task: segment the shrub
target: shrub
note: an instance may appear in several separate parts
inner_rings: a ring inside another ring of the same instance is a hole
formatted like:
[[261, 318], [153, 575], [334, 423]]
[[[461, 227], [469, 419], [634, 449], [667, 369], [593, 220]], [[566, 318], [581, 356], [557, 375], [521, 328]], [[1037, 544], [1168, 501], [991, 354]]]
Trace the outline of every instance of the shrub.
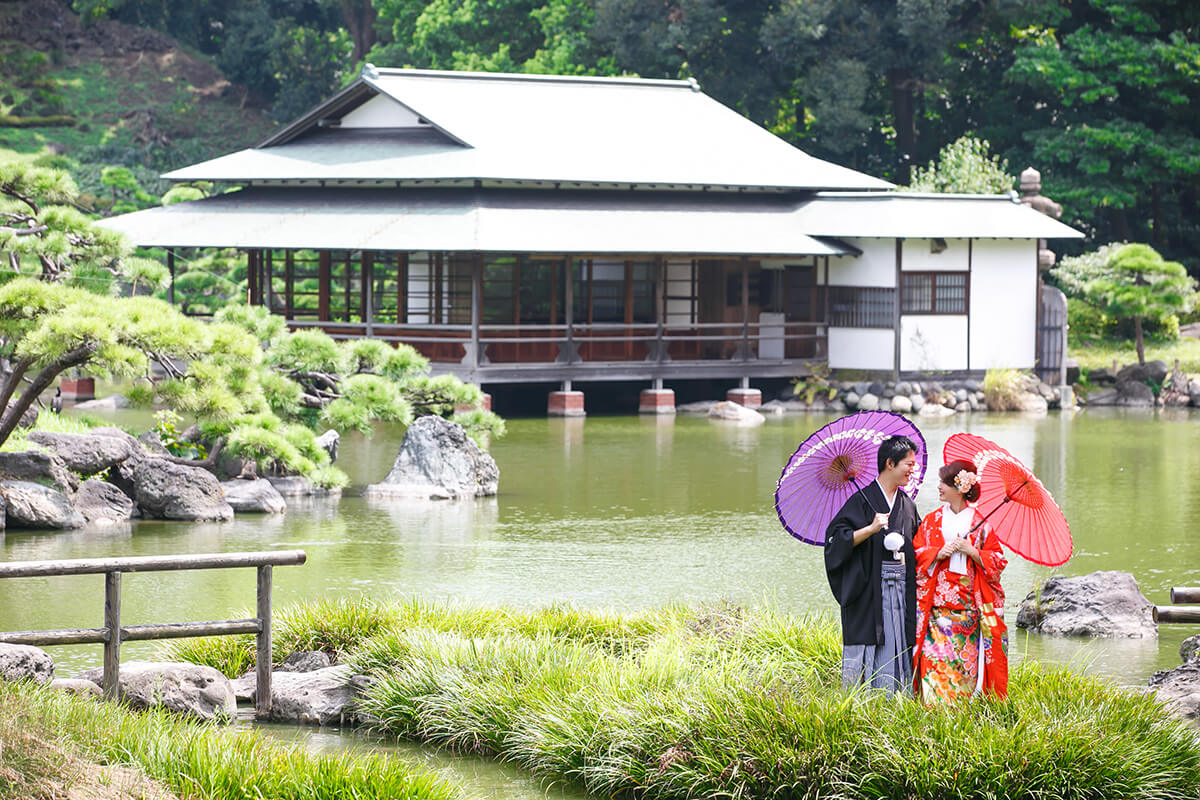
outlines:
[[1003, 411], [1016, 410], [1020, 408], [1020, 396], [1028, 390], [1028, 386], [1032, 378], [1029, 374], [1018, 370], [1006, 368], [994, 368], [987, 371], [983, 384], [983, 389], [987, 408], [992, 411]]

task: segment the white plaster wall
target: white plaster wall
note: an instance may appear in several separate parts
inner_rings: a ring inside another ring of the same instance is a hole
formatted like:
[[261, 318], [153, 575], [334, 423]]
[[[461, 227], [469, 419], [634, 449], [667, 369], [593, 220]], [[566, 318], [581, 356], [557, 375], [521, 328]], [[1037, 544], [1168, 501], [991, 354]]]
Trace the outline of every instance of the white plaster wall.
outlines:
[[967, 338], [967, 317], [963, 315], [903, 315], [901, 319], [901, 371], [965, 370], [967, 366], [968, 343]]
[[1037, 240], [974, 240], [970, 281], [970, 370], [983, 370], [996, 367], [1031, 369], [1035, 362], [1037, 304]]
[[[415, 114], [391, 98], [384, 95], [377, 95], [340, 118], [340, 128], [385, 128], [418, 127], [419, 119]], [[420, 127], [428, 127], [427, 123]]]
[[864, 251], [861, 256], [830, 257], [828, 285], [884, 287], [895, 287], [895, 239], [858, 239], [846, 241]]
[[829, 364], [831, 368], [838, 369], [890, 370], [894, 368], [894, 332], [890, 329], [829, 328], [828, 335]]
[[416, 325], [430, 324], [432, 318], [431, 311], [432, 300], [428, 293], [432, 292], [430, 255], [423, 253], [414, 253], [410, 255], [407, 276], [406, 299], [406, 310], [408, 323]]
[[903, 241], [902, 250], [901, 267], [903, 271], [967, 271], [968, 263], [969, 239], [945, 239], [946, 249], [938, 254], [931, 251], [932, 239], [908, 239]]

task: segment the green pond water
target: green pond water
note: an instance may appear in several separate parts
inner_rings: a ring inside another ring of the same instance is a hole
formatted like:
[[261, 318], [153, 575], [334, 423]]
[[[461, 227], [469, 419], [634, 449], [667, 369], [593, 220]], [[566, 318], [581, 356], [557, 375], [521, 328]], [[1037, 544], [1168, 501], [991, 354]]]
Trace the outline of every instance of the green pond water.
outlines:
[[[7, 533], [0, 554], [7, 561], [302, 548], [308, 554], [307, 565], [274, 569], [276, 605], [330, 596], [532, 607], [558, 603], [621, 610], [675, 602], [769, 604], [786, 611], [834, 613], [819, 550], [785, 534], [773, 510], [773, 492], [781, 467], [800, 441], [832, 415], [772, 417], [760, 428], [737, 428], [700, 418], [614, 417], [509, 420], [509, 434], [491, 447], [501, 471], [500, 497], [475, 502], [419, 504], [364, 500], [356, 491], [386, 475], [399, 445], [400, 430], [381, 429], [373, 438], [343, 437], [339, 462], [355, 484], [340, 501], [295, 502], [281, 517], [241, 515], [231, 524], [204, 524], [145, 521], [115, 529], [49, 533]], [[1200, 471], [1200, 412], [1094, 410], [1045, 416], [979, 415], [919, 421], [931, 451], [929, 474], [916, 503], [922, 514], [937, 507], [935, 472], [946, 437], [962, 429], [993, 439], [1030, 465], [1062, 505], [1074, 535], [1075, 556], [1056, 570], [1030, 564], [1013, 555], [1004, 577], [1014, 656], [1066, 662], [1127, 685], [1143, 685], [1155, 670], [1176, 666], [1180, 641], [1200, 627], [1162, 625], [1158, 639], [1108, 641], [1047, 638], [1015, 630], [1015, 609], [1034, 585], [1049, 575], [1118, 570], [1133, 573], [1149, 600], [1165, 605], [1170, 586], [1200, 585], [1200, 494], [1190, 486]], [[254, 605], [254, 569], [135, 574], [122, 579], [122, 620], [126, 624], [234, 618]], [[103, 576], [9, 579], [0, 588], [0, 630], [99, 627], [103, 608]], [[451, 758], [412, 746], [382, 743], [356, 734], [271, 727], [268, 732], [313, 748], [387, 747], [399, 757], [449, 770], [475, 797], [543, 797], [546, 791], [520, 772], [485, 761]], [[98, 646], [52, 648], [62, 676], [100, 663]], [[154, 643], [127, 643], [122, 659], [153, 656]], [[116, 419], [129, 426], [149, 422], [124, 411]]]

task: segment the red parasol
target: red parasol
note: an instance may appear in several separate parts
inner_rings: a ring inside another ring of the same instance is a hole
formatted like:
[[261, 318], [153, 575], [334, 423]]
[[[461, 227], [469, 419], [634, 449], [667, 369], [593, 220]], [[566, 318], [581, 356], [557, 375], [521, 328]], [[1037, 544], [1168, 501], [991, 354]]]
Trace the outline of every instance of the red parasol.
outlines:
[[957, 433], [948, 438], [943, 451], [944, 463], [965, 459], [975, 464], [981, 483], [981, 494], [976, 506], [1004, 544], [1019, 555], [1035, 563], [1050, 566], [1062, 565], [1070, 558], [1073, 548], [1071, 534], [1065, 517], [1049, 492], [1035, 475], [1009, 452], [987, 439], [973, 434]]

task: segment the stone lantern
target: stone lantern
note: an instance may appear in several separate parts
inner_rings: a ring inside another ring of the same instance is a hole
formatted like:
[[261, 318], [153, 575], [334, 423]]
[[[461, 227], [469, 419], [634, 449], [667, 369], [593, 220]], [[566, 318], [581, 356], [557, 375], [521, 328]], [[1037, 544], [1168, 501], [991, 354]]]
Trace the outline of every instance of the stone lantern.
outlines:
[[[1042, 352], [1042, 337], [1046, 334], [1044, 328], [1047, 324], [1046, 315], [1050, 315], [1049, 326], [1054, 327], [1060, 321], [1056, 318], [1061, 316], [1062, 334], [1062, 348], [1058, 373], [1058, 380], [1062, 409], [1073, 407], [1073, 392], [1066, 379], [1067, 366], [1066, 345], [1066, 298], [1058, 289], [1044, 286], [1041, 275], [1055, 265], [1056, 254], [1048, 249], [1046, 239], [1039, 239], [1037, 256], [1038, 264], [1039, 304], [1037, 316], [1038, 330], [1037, 334], [1039, 358]], [[1028, 166], [1019, 176], [1020, 202], [1039, 212], [1056, 219], [1060, 218], [1063, 210], [1061, 205], [1040, 194], [1041, 186], [1040, 171]]]

